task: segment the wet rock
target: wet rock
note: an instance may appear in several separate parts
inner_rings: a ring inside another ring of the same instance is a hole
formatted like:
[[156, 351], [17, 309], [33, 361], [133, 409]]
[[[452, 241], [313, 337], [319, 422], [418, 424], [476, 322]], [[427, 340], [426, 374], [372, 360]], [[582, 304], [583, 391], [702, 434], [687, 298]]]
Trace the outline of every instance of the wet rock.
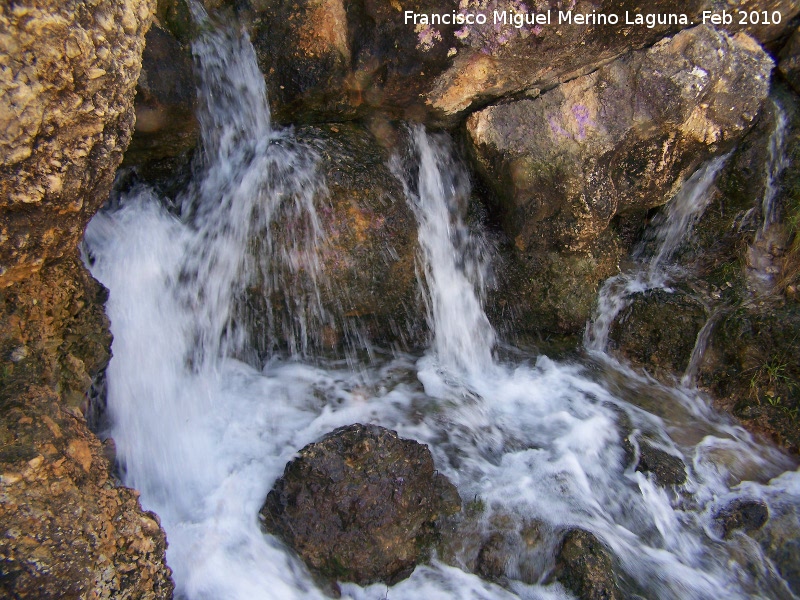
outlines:
[[653, 290], [638, 295], [628, 307], [620, 312], [609, 333], [610, 349], [633, 363], [644, 367], [654, 375], [666, 381], [673, 377], [682, 375], [686, 371], [700, 330], [708, 319], [704, 306], [687, 293], [677, 290], [671, 293], [664, 290]]
[[800, 447], [800, 437], [798, 425], [798, 409], [800, 405], [800, 390], [795, 382], [800, 380], [800, 348], [796, 342], [800, 333], [800, 315], [794, 302], [779, 306], [764, 302], [760, 307], [745, 305], [732, 312], [714, 329], [705, 361], [700, 372], [700, 381], [712, 391], [717, 407], [732, 413], [748, 428], [771, 438], [791, 451], [796, 453]]
[[173, 36], [155, 24], [147, 33], [141, 74], [137, 83], [135, 104], [136, 126], [131, 142], [125, 154], [123, 165], [128, 166], [138, 165], [147, 169], [147, 162], [151, 170], [157, 168], [157, 162], [166, 161], [171, 162], [195, 147], [199, 134], [198, 124], [195, 116], [196, 104], [196, 88], [190, 54]]
[[796, 92], [800, 93], [800, 28], [798, 28], [791, 37], [783, 49], [780, 53], [779, 58], [778, 70], [794, 89]]
[[518, 244], [501, 245], [501, 258], [496, 267], [498, 272], [496, 289], [490, 290], [487, 313], [494, 326], [511, 340], [529, 337], [550, 343], [557, 338], [561, 344], [574, 349], [579, 343], [575, 337], [584, 329], [602, 281], [618, 272], [618, 264], [623, 251], [617, 235], [609, 229], [602, 233], [598, 239], [583, 250], [574, 252], [553, 250], [543, 251]]
[[520, 297], [519, 320], [549, 332], [575, 333], [583, 329], [600, 282], [615, 272], [623, 249], [612, 219], [640, 213], [668, 201], [703, 160], [726, 149], [750, 128], [767, 94], [771, 60], [752, 39], [742, 35], [733, 38], [704, 26], [681, 32], [645, 51], [633, 53], [584, 77], [580, 77], [532, 99], [525, 99], [486, 108], [467, 118], [467, 131], [478, 168], [496, 198], [494, 206], [510, 242], [511, 265], [521, 276], [504, 278], [502, 295], [511, 302]]
[[141, 68], [141, 52], [156, 2], [144, 0], [122, 0], [113, 2], [54, 1], [4, 3], [0, 8], [0, 245], [0, 494], [1, 597], [14, 598], [171, 598], [173, 584], [165, 560], [166, 539], [156, 516], [143, 511], [134, 491], [114, 486], [99, 440], [88, 430], [84, 416], [89, 388], [110, 357], [110, 335], [102, 307], [106, 291], [90, 277], [78, 258], [78, 244], [88, 220], [108, 198], [111, 184], [132, 132], [134, 87]]
[[364, 585], [380, 581], [393, 583], [408, 576], [419, 562], [425, 559], [426, 549], [437, 537], [437, 518], [460, 511], [461, 502], [456, 489], [446, 478], [436, 472], [430, 453], [423, 444], [399, 438], [395, 432], [377, 426], [356, 424], [338, 429], [300, 451], [297, 458], [291, 461], [267, 498], [260, 514], [264, 528], [284, 540], [306, 563], [312, 570], [328, 578]]
[[494, 533], [489, 538], [480, 548], [476, 561], [476, 573], [487, 580], [497, 581], [506, 574], [508, 563], [512, 560], [511, 554], [515, 549], [512, 543], [506, 536], [501, 533]]
[[742, 529], [746, 532], [751, 532], [761, 528], [766, 523], [769, 518], [769, 511], [766, 505], [762, 502], [754, 500], [747, 500], [737, 499], [723, 509], [715, 516], [715, 520], [721, 528], [723, 533], [723, 537], [727, 537], [735, 530]]
[[[316, 199], [317, 212], [324, 238], [315, 256], [320, 262], [318, 283], [321, 293], [321, 304], [326, 317], [314, 333], [321, 337], [312, 341], [322, 348], [353, 342], [360, 348], [365, 344], [363, 337], [378, 343], [407, 345], [422, 336], [424, 311], [419, 302], [415, 266], [417, 247], [417, 225], [400, 183], [388, 166], [388, 153], [367, 129], [350, 123], [326, 126], [308, 126], [297, 129], [297, 138], [315, 148], [319, 155], [318, 170], [327, 182], [327, 193]], [[267, 305], [264, 293], [256, 286], [255, 293], [247, 297], [246, 316], [255, 328], [254, 340], [287, 339], [292, 335], [285, 329], [271, 336], [261, 335], [272, 323], [293, 322], [290, 317], [275, 314], [275, 307], [292, 307], [297, 298], [285, 296], [279, 289]], [[293, 230], [291, 223], [281, 223], [278, 228], [289, 235]]]
[[[661, 486], [678, 485], [685, 483], [687, 479], [685, 465], [681, 459], [657, 447], [646, 440], [639, 438], [636, 442], [638, 449], [638, 460], [634, 470], [645, 473], [652, 473], [657, 484]], [[628, 462], [632, 462], [636, 457], [636, 450], [629, 436], [623, 439], [622, 445]]]
[[555, 576], [564, 586], [582, 600], [612, 600], [624, 598], [615, 580], [612, 568], [612, 554], [592, 533], [578, 529], [572, 529], [566, 533], [557, 554]]
[[85, 417], [88, 389], [109, 360], [111, 338], [102, 305], [107, 293], [88, 273], [80, 262], [73, 260], [48, 265], [26, 279], [0, 291], [0, 492], [5, 500], [0, 505], [0, 556], [3, 562], [0, 596], [12, 598], [169, 598], [172, 592], [171, 572], [165, 565], [166, 538], [155, 515], [142, 510], [135, 491], [116, 486], [109, 474], [111, 470], [103, 445], [88, 429]]
[[766, 554], [774, 564], [780, 574], [794, 594], [800, 594], [800, 517], [797, 506], [792, 505], [778, 506], [777, 514], [770, 515], [769, 520], [759, 529], [749, 532], [750, 536], [757, 540]]
[[753, 39], [743, 35], [733, 38], [703, 25], [687, 31], [560, 86], [536, 98], [489, 107], [468, 117], [467, 129], [478, 166], [499, 197], [504, 229], [519, 247], [573, 251], [584, 250], [606, 230], [614, 214], [664, 204], [703, 160], [724, 150], [749, 129], [767, 93], [772, 61]]

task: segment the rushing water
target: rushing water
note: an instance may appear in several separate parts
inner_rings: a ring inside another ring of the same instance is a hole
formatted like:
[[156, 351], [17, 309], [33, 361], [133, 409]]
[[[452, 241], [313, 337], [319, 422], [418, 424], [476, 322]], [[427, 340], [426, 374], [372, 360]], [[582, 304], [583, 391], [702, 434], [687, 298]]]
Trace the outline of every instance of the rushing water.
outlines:
[[[483, 508], [472, 528], [480, 538], [500, 528], [513, 538], [535, 529], [539, 540], [512, 553], [507, 587], [486, 582], [467, 571], [477, 549], [466, 541], [449, 554], [449, 565], [436, 559], [393, 587], [342, 585], [344, 598], [567, 598], [569, 593], [549, 579], [560, 534], [574, 525], [590, 530], [615, 552], [628, 587], [648, 598], [793, 597], [757, 544], [742, 534], [723, 540], [712, 516], [733, 498], [763, 499], [774, 515], [800, 500], [800, 483], [790, 460], [713, 413], [693, 391], [663, 387], [634, 373], [604, 363], [562, 364], [540, 355], [505, 363], [492, 356], [495, 335], [482, 310], [480, 292], [485, 273], [479, 245], [459, 216], [459, 201], [468, 190], [467, 180], [444, 140], [412, 127], [406, 155], [393, 163], [419, 222], [420, 257], [433, 343], [423, 356], [379, 354], [369, 364], [299, 360], [311, 330], [325, 318], [323, 310], [306, 311], [273, 335], [295, 335], [294, 348], [259, 365], [246, 347], [257, 342], [236, 328], [235, 300], [255, 277], [291, 287], [294, 269], [312, 270], [319, 235], [314, 203], [326, 188], [314, 173], [315, 154], [271, 127], [263, 82], [247, 40], [231, 33], [207, 31], [195, 47], [202, 84], [204, 160], [195, 182], [185, 193], [179, 217], [150, 189], [137, 187], [94, 218], [86, 233], [86, 247], [93, 274], [109, 288], [114, 355], [108, 369], [108, 418], [124, 483], [140, 490], [143, 506], [158, 513], [169, 538], [168, 558], [181, 599], [322, 598], [304, 567], [273, 538], [261, 532], [256, 515], [269, 489], [295, 451], [337, 427], [357, 422], [378, 423], [429, 445], [438, 469], [454, 482], [464, 500], [479, 499]], [[626, 461], [620, 441], [646, 439], [686, 462], [689, 481], [677, 490], [664, 490]], [[298, 238], [272, 240], [270, 225], [287, 212], [305, 223]], [[261, 259], [247, 258], [255, 237], [263, 241]], [[695, 178], [702, 186], [718, 166], [711, 166]], [[305, 307], [315, 305], [314, 294], [303, 289]]]

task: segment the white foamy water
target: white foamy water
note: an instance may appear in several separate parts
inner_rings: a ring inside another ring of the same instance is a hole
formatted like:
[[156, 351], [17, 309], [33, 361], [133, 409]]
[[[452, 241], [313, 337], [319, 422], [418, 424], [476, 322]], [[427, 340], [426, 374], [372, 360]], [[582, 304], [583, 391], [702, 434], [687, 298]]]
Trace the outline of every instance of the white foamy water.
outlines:
[[[108, 416], [124, 483], [140, 490], [143, 505], [159, 514], [169, 540], [168, 561], [174, 572], [178, 597], [191, 600], [323, 598], [301, 563], [274, 538], [261, 532], [256, 515], [268, 491], [294, 452], [337, 427], [358, 422], [380, 424], [430, 446], [437, 468], [454, 482], [465, 501], [479, 499], [485, 508], [473, 526], [484, 538], [500, 527], [513, 538], [532, 528], [539, 532], [539, 544], [522, 544], [510, 557], [506, 587], [486, 582], [468, 571], [476, 549], [454, 550], [449, 566], [436, 558], [395, 587], [342, 585], [345, 599], [446, 599], [567, 598], [570, 594], [549, 579], [560, 535], [570, 526], [589, 529], [614, 551], [629, 586], [646, 598], [706, 598], [793, 597], [759, 548], [739, 535], [722, 541], [711, 516], [734, 497], [760, 498], [776, 511], [779, 503], [800, 502], [800, 482], [790, 460], [713, 413], [700, 396], [666, 387], [609, 365], [557, 363], [541, 355], [511, 363], [492, 359], [493, 332], [480, 307], [481, 260], [464, 260], [459, 200], [469, 185], [441, 139], [412, 128], [407, 160], [419, 168], [398, 167], [420, 227], [420, 254], [432, 331], [431, 349], [422, 356], [380, 354], [369, 364], [299, 360], [300, 352], [275, 353], [267, 364], [241, 362], [253, 340], [236, 329], [235, 300], [256, 276], [282, 282], [299, 260], [305, 269], [314, 262], [314, 204], [325, 191], [314, 173], [314, 155], [270, 127], [263, 86], [245, 37], [209, 32], [197, 49], [207, 99], [204, 166], [185, 196], [182, 217], [171, 214], [152, 190], [136, 188], [94, 218], [87, 231], [86, 244], [93, 274], [109, 288], [114, 355], [108, 369]], [[688, 482], [676, 490], [664, 490], [626, 461], [621, 442], [627, 434], [635, 441], [644, 437], [687, 463]], [[310, 225], [296, 241], [267, 243], [259, 260], [245, 258], [249, 246], [287, 209]], [[216, 76], [231, 95], [220, 106]]]

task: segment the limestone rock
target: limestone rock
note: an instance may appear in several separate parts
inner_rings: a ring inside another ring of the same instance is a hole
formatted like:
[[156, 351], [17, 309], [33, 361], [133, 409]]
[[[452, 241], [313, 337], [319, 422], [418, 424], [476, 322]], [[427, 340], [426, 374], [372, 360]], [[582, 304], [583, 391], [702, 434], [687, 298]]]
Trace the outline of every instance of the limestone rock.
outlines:
[[[407, 345], [414, 340], [414, 332], [422, 329], [424, 310], [419, 304], [415, 265], [417, 246], [417, 225], [400, 183], [387, 165], [389, 156], [375, 136], [363, 127], [349, 124], [297, 127], [297, 139], [315, 149], [319, 156], [318, 169], [327, 184], [327, 192], [315, 200], [323, 238], [316, 254], [320, 264], [318, 279], [321, 305], [326, 317], [314, 333], [322, 338], [312, 341], [323, 347], [337, 346], [364, 335], [378, 343]], [[293, 318], [281, 308], [293, 309], [298, 295], [312, 295], [313, 286], [283, 295], [285, 290], [276, 290], [270, 298], [259, 285], [254, 287], [243, 308], [247, 321], [252, 323], [255, 331], [254, 340], [269, 339], [259, 332], [268, 330], [270, 323], [291, 323]], [[296, 229], [291, 223], [278, 223], [275, 234], [279, 237]], [[270, 339], [290, 339], [293, 335], [287, 325], [272, 335]], [[363, 347], [363, 339], [356, 344]]]
[[397, 437], [396, 433], [378, 426], [357, 424], [338, 429], [300, 451], [270, 492], [260, 513], [265, 529], [283, 539], [315, 572], [330, 578], [364, 585], [380, 581], [393, 583], [408, 576], [417, 564], [425, 558], [425, 548], [435, 540], [437, 518], [460, 511], [461, 502], [456, 489], [446, 478], [435, 471], [430, 453], [424, 445]]
[[685, 291], [676, 290], [672, 293], [661, 290], [653, 290], [637, 296], [631, 304], [619, 314], [609, 333], [610, 347], [612, 351], [637, 365], [643, 366], [654, 375], [666, 381], [671, 377], [681, 375], [686, 371], [699, 332], [708, 319], [704, 306]]
[[0, 580], [0, 596], [14, 598], [69, 599], [92, 598], [169, 598], [173, 585], [165, 560], [166, 539], [155, 514], [143, 512], [134, 491], [117, 486], [109, 475], [110, 467], [99, 440], [88, 430], [85, 418], [89, 386], [108, 362], [111, 337], [102, 307], [106, 292], [77, 261], [64, 261], [49, 266], [0, 292], [0, 476], [0, 559], [4, 575]]
[[135, 83], [139, 75], [144, 38], [155, 4], [149, 0], [118, 0], [111, 2], [68, 1], [64, 2], [17, 2], [0, 6], [0, 198], [0, 286], [6, 286], [40, 269], [45, 262], [74, 250], [88, 220], [106, 199], [116, 170], [130, 137], [133, 121], [132, 101]]
[[522, 246], [579, 251], [606, 229], [615, 213], [664, 204], [702, 161], [730, 147], [751, 125], [767, 94], [772, 61], [753, 39], [742, 35], [732, 38], [703, 25], [681, 33], [645, 51], [634, 53], [587, 76], [577, 78], [539, 97], [490, 107], [470, 116], [466, 126], [480, 168], [503, 200], [504, 229]]
[[641, 220], [648, 209], [667, 202], [703, 161], [730, 148], [751, 127], [767, 94], [772, 61], [752, 39], [740, 33], [734, 38], [703, 25], [683, 32], [644, 51], [632, 53], [586, 76], [572, 80], [537, 97], [495, 105], [472, 114], [465, 124], [478, 170], [493, 193], [493, 205], [508, 239], [510, 277], [502, 278], [499, 296], [512, 305], [521, 330], [574, 335], [583, 328], [600, 283], [615, 272], [624, 249], [622, 220]]
[[196, 104], [196, 88], [190, 55], [175, 38], [158, 26], [153, 26], [147, 33], [141, 73], [137, 83], [135, 107], [136, 125], [133, 137], [124, 157], [124, 165], [141, 165], [178, 157], [195, 147], [199, 136], [198, 122], [195, 116]]

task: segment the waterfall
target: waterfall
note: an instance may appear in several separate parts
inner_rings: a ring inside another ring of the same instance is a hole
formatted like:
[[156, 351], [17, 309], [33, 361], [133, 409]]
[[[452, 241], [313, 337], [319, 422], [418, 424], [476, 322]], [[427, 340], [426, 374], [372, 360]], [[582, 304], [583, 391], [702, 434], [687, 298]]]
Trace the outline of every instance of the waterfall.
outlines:
[[778, 216], [777, 197], [780, 186], [780, 179], [789, 162], [786, 152], [786, 146], [789, 121], [787, 113], [777, 100], [772, 99], [775, 118], [775, 125], [768, 141], [767, 156], [764, 167], [764, 190], [760, 202], [761, 221], [748, 250], [748, 271], [752, 283], [759, 292], [764, 293], [769, 292], [778, 269], [773, 265], [772, 246], [774, 242], [775, 225]]
[[[711, 201], [714, 181], [729, 155], [725, 155], [709, 161], [684, 182], [680, 190], [668, 203], [666, 209], [657, 216], [642, 243], [634, 250], [633, 255], [637, 260], [637, 266], [633, 271], [615, 276], [607, 280], [601, 288], [594, 314], [585, 331], [584, 345], [590, 352], [603, 353], [607, 347], [609, 331], [619, 313], [632, 303], [634, 295], [655, 289], [665, 289], [670, 279], [671, 259], [684, 241], [690, 235], [694, 225]], [[655, 242], [656, 250], [652, 257], [645, 256], [650, 242]]]
[[[336, 428], [357, 422], [381, 424], [430, 446], [437, 469], [455, 483], [462, 497], [481, 507], [463, 517], [459, 539], [442, 539], [451, 549], [394, 586], [341, 584], [342, 597], [352, 600], [566, 598], [565, 588], [550, 579], [562, 533], [573, 526], [591, 530], [615, 555], [629, 591], [650, 598], [791, 597], [787, 587], [758, 546], [743, 535], [720, 540], [713, 517], [726, 502], [743, 497], [764, 501], [775, 515], [800, 502], [797, 463], [713, 414], [696, 394], [657, 385], [620, 370], [606, 371], [522, 353], [512, 362], [492, 358], [496, 337], [480, 305], [488, 254], [461, 218], [470, 183], [445, 139], [411, 126], [407, 153], [392, 162], [419, 222], [420, 266], [432, 335], [431, 350], [424, 355], [380, 355], [368, 365], [305, 360], [303, 351], [326, 316], [316, 311], [314, 286], [297, 286], [298, 273], [320, 285], [315, 252], [321, 237], [313, 202], [326, 191], [314, 172], [315, 154], [293, 140], [291, 132], [272, 129], [262, 82], [246, 35], [206, 28], [194, 46], [201, 83], [203, 153], [193, 181], [181, 198], [179, 215], [155, 192], [139, 185], [94, 217], [84, 240], [91, 271], [111, 291], [107, 305], [114, 340], [108, 372], [108, 434], [117, 441], [119, 477], [140, 491], [142, 506], [159, 514], [169, 542], [167, 557], [181, 600], [284, 600], [325, 598], [306, 568], [281, 542], [259, 530], [257, 514], [270, 488], [298, 449]], [[255, 283], [265, 283], [265, 295], [283, 292], [289, 306], [306, 307], [262, 340], [253, 339], [242, 326], [236, 302]], [[651, 473], [639, 472], [624, 449], [623, 438], [647, 442], [686, 464], [687, 482], [672, 490], [658, 486]], [[506, 535], [515, 549], [507, 558], [508, 578], [501, 586], [470, 573], [481, 545], [494, 534]], [[713, 163], [691, 178], [675, 202], [699, 205], [720, 165]], [[250, 360], [249, 347], [263, 343], [275, 348], [266, 363]], [[675, 246], [662, 255], [665, 270]], [[640, 275], [647, 285], [656, 275]]]
[[417, 219], [424, 277], [423, 286], [434, 351], [441, 365], [461, 372], [477, 373], [492, 366], [492, 349], [495, 343], [495, 333], [483, 310], [481, 299], [486, 285], [488, 264], [479, 253], [481, 245], [465, 225], [461, 213], [470, 196], [469, 179], [465, 169], [452, 159], [452, 151], [443, 140], [430, 137], [421, 125], [410, 127], [411, 166], [403, 166], [396, 156], [392, 168], [403, 184], [406, 195]]

